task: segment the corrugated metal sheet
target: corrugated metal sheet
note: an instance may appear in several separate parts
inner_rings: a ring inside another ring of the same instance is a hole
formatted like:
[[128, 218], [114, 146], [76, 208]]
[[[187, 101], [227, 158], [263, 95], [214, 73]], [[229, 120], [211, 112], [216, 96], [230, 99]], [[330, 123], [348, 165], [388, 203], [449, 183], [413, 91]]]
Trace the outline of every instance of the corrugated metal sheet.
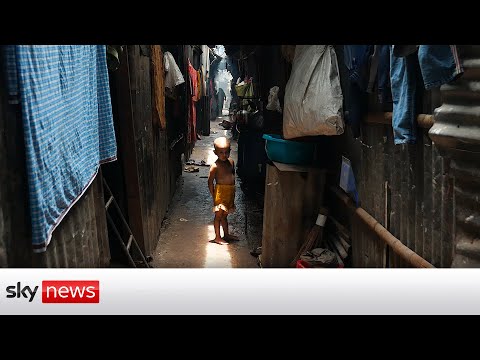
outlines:
[[[436, 267], [450, 267], [452, 262], [453, 232], [453, 199], [452, 182], [444, 172], [449, 166], [449, 158], [443, 156], [429, 138], [427, 124], [430, 116], [419, 116], [423, 120], [419, 123], [417, 145], [394, 145], [391, 123], [386, 124], [392, 110], [388, 104], [378, 104], [374, 93], [369, 100], [370, 117], [378, 114], [376, 124], [366, 123], [362, 125], [362, 139], [354, 139], [348, 126], [344, 135], [336, 138], [336, 154], [345, 156], [350, 159], [354, 171], [361, 202], [360, 206], [372, 216], [405, 245]], [[405, 267], [410, 266], [392, 251], [384, 246], [384, 242], [363, 225], [361, 220], [345, 216], [345, 210], [332, 198], [330, 202], [335, 215], [343, 224], [350, 227], [352, 234], [352, 265], [356, 267]], [[440, 105], [438, 92], [433, 90], [418, 94], [422, 102], [418, 112], [422, 114], [432, 114], [435, 107]], [[342, 87], [345, 91], [345, 96], [349, 97], [347, 84], [348, 74], [343, 63], [343, 53], [341, 47], [336, 49], [339, 59]]]
[[105, 215], [101, 174], [97, 176], [89, 188], [82, 197], [69, 212], [65, 218], [53, 233], [51, 242], [46, 252], [41, 254], [34, 254], [32, 266], [37, 267], [68, 268], [86, 268], [109, 267], [110, 255]]
[[103, 191], [99, 185], [98, 176], [84, 195], [67, 214], [58, 228], [54, 231], [51, 242], [45, 253], [39, 254], [34, 254], [31, 248], [31, 228], [28, 211], [28, 202], [26, 181], [25, 160], [22, 123], [20, 109], [15, 106], [7, 104], [6, 99], [5, 89], [0, 86], [0, 267], [105, 267], [109, 265], [110, 258], [106, 228], [106, 221], [103, 209]]
[[[394, 145], [391, 125], [375, 124], [364, 124], [362, 141], [353, 139], [346, 133], [343, 140], [349, 143], [342, 153], [351, 158], [362, 207], [405, 245], [436, 267], [451, 267], [453, 239], [452, 231], [453, 221], [453, 200], [452, 183], [444, 171], [448, 166], [449, 160], [440, 155], [437, 147], [433, 145], [427, 134], [427, 130], [420, 129], [418, 141], [416, 145]], [[351, 221], [352, 241], [352, 263], [354, 267], [410, 267], [407, 263], [392, 251], [358, 219], [348, 219], [344, 218], [344, 223]], [[336, 216], [341, 217], [337, 211]]]
[[449, 181], [449, 190], [454, 189], [455, 203], [454, 207], [444, 209], [444, 213], [453, 213], [455, 220], [455, 231], [448, 229], [455, 234], [453, 267], [480, 267], [480, 107], [480, 89], [478, 85], [480, 80], [480, 45], [465, 45], [458, 48], [464, 63], [465, 73], [461, 78], [452, 84], [446, 85], [441, 88], [442, 96], [444, 103], [435, 112], [435, 123], [429, 133], [430, 137], [452, 158], [451, 169], [442, 169], [452, 176]]

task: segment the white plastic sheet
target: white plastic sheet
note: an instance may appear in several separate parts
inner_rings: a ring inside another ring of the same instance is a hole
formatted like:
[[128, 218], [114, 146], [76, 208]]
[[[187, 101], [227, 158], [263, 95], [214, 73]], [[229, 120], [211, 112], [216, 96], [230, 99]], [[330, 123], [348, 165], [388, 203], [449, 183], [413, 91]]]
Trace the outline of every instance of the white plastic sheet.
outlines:
[[339, 72], [336, 54], [332, 45], [297, 45], [293, 62], [291, 75], [287, 83], [285, 91], [283, 126], [284, 138], [288, 139], [306, 136], [329, 135], [340, 135], [344, 132], [343, 110], [342, 106], [343, 96], [340, 83]]

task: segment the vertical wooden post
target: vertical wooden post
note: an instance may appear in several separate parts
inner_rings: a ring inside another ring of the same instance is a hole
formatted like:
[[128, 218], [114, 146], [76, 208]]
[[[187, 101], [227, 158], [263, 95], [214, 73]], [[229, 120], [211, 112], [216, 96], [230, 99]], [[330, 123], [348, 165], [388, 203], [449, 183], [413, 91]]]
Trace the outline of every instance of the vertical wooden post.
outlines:
[[120, 138], [122, 145], [123, 153], [121, 157], [123, 161], [125, 180], [125, 185], [127, 196], [128, 222], [134, 236], [143, 252], [146, 251], [143, 226], [141, 205], [140, 200], [140, 189], [135, 141], [135, 132], [131, 94], [128, 48], [128, 45], [123, 53], [122, 53], [118, 70], [117, 83], [118, 99], [119, 109], [118, 114], [119, 118]]

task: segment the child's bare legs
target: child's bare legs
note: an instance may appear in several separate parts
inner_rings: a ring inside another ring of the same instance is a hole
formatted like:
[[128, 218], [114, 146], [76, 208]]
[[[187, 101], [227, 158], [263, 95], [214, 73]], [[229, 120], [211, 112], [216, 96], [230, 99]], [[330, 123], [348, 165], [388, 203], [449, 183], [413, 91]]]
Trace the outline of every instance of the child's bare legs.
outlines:
[[[216, 243], [223, 245], [228, 244], [228, 243], [223, 240], [220, 235], [220, 226], [222, 218], [225, 213], [224, 211], [220, 209], [220, 210], [215, 212], [214, 224], [215, 234], [216, 236], [214, 240], [212, 240]], [[224, 230], [225, 232], [225, 227]]]
[[221, 225], [223, 229], [224, 235], [224, 239], [227, 240], [228, 240], [229, 236], [228, 226], [227, 215], [229, 215], [225, 212], [224, 211], [220, 220]]
[[221, 224], [223, 229], [224, 235], [224, 239], [227, 241], [237, 241], [238, 239], [237, 237], [230, 234], [229, 233], [228, 226], [228, 222], [227, 217], [228, 215], [225, 211], [224, 214], [222, 218], [221, 219]]

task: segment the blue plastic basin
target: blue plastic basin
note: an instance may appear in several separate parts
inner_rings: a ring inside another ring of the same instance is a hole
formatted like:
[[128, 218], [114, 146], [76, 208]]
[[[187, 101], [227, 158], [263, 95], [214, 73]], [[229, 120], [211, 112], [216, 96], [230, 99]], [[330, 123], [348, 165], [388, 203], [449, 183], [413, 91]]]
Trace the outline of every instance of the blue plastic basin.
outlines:
[[281, 136], [273, 134], [264, 134], [263, 137], [266, 141], [265, 147], [267, 155], [270, 160], [278, 162], [290, 164], [307, 165], [311, 164], [313, 160], [314, 150], [315, 144], [282, 139]]

